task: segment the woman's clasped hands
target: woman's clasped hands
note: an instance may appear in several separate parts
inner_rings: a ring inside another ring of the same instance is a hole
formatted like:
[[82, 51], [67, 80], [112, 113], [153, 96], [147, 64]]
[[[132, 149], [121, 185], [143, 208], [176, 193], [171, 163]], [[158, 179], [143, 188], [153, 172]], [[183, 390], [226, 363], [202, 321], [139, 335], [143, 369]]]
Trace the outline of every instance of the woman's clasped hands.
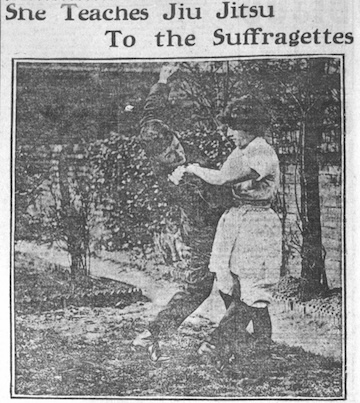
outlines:
[[180, 181], [182, 180], [185, 173], [193, 173], [192, 171], [193, 167], [198, 166], [200, 166], [197, 164], [190, 164], [186, 166], [182, 165], [178, 166], [172, 173], [172, 174], [168, 176], [168, 179], [176, 185], [179, 185]]

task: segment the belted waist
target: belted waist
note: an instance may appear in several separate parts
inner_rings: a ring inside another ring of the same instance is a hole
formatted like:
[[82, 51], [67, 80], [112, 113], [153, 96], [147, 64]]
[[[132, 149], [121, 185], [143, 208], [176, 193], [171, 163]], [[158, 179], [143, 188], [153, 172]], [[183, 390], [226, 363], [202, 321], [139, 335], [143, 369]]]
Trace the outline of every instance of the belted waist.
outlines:
[[236, 207], [246, 206], [266, 208], [270, 208], [271, 206], [270, 202], [267, 200], [248, 200], [244, 199], [236, 198], [233, 197], [232, 202], [233, 200], [233, 205]]

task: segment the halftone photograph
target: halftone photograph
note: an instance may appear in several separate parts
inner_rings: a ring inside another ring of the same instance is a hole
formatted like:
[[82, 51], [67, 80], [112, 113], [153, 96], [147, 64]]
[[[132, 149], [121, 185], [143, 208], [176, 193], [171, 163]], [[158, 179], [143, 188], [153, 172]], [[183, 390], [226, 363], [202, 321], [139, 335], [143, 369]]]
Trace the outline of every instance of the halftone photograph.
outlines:
[[12, 260], [11, 279], [12, 377], [13, 397], [185, 399], [345, 399], [346, 309], [344, 243], [345, 158], [344, 89], [344, 56], [303, 54], [298, 56], [159, 59], [13, 60], [12, 195]]

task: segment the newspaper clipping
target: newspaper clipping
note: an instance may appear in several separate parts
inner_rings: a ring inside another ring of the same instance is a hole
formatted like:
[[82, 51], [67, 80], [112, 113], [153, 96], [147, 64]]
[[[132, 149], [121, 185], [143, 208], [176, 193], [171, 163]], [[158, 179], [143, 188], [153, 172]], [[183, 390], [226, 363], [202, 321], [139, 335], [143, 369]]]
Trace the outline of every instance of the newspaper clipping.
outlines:
[[13, 398], [49, 399], [274, 400], [356, 400], [356, 378], [357, 269], [356, 260], [356, 106], [357, 17], [360, 9], [355, 0], [261, 0], [257, 1], [185, 0], [181, 2], [138, 0], [1, 0], [1, 228], [2, 252], [1, 311], [3, 327], [1, 396], [4, 401]]

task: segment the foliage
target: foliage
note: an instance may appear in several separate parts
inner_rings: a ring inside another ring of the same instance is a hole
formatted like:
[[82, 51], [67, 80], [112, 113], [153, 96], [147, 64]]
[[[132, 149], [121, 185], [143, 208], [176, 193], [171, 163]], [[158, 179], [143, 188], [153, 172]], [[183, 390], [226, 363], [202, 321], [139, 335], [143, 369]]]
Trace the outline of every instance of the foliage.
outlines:
[[15, 241], [22, 240], [34, 240], [40, 235], [36, 229], [44, 218], [38, 215], [35, 217], [29, 210], [30, 207], [35, 205], [41, 197], [45, 191], [43, 185], [48, 176], [43, 170], [40, 163], [35, 161], [32, 157], [34, 153], [34, 149], [27, 149], [20, 147], [16, 150], [15, 159], [16, 157], [15, 178]]
[[[32, 174], [36, 164], [29, 162], [30, 154], [21, 156], [21, 148], [17, 147], [16, 190], [16, 237], [30, 236], [41, 242], [55, 241], [66, 244], [75, 261], [89, 253], [88, 248], [106, 248], [112, 250], [140, 247], [145, 254], [153, 242], [153, 234], [163, 230], [169, 222], [181, 227], [183, 237], [187, 238], [190, 226], [216, 225], [217, 218], [228, 205], [227, 189], [219, 190], [187, 176], [181, 186], [173, 186], [166, 178], [156, 177], [137, 140], [143, 103], [152, 83], [156, 80], [155, 65], [142, 64], [143, 72], [137, 72], [138, 65], [132, 64], [128, 70], [122, 65], [100, 66], [92, 73], [74, 73], [71, 77], [72, 88], [64, 84], [69, 78], [62, 69], [53, 76], [49, 69], [35, 80], [24, 70], [19, 77], [21, 97], [18, 120], [19, 138], [24, 140], [29, 132], [34, 139], [39, 130], [47, 139], [63, 139], [65, 143], [81, 143], [83, 159], [76, 161], [70, 147], [63, 147], [62, 180], [57, 182], [51, 172], [50, 194], [40, 186], [49, 176], [49, 172]], [[189, 162], [199, 162], [205, 166], [218, 168], [233, 148], [217, 118], [231, 101], [250, 92], [259, 99], [271, 122], [265, 134], [281, 155], [288, 154], [294, 155], [299, 168], [298, 173], [303, 177], [304, 136], [309, 131], [302, 131], [303, 123], [314, 117], [318, 119], [316, 156], [321, 152], [323, 133], [329, 133], [340, 144], [340, 88], [338, 59], [319, 59], [324, 67], [321, 71], [313, 66], [314, 60], [306, 58], [272, 59], [183, 63], [172, 84], [169, 107], [165, 114], [165, 120], [177, 133], [184, 146]], [[303, 193], [299, 195], [299, 227], [303, 234], [307, 224], [303, 203], [305, 199]], [[295, 247], [303, 254], [302, 249], [288, 241], [293, 236], [284, 236], [284, 250], [293, 251]], [[47, 208], [38, 207], [36, 213], [29, 216], [29, 203], [34, 205], [34, 197]], [[281, 213], [285, 224], [286, 218], [284, 198]], [[134, 107], [132, 112], [125, 112], [125, 106], [130, 104]], [[34, 88], [42, 95], [36, 98]], [[296, 133], [295, 137], [289, 137], [289, 131]], [[306, 183], [300, 178], [303, 190]], [[24, 126], [29, 119], [29, 130]], [[111, 130], [113, 134], [103, 136]], [[114, 69], [111, 74], [106, 68]]]
[[[298, 131], [298, 136], [294, 146], [297, 168], [295, 175], [299, 176], [300, 192], [297, 199], [299, 226], [302, 238], [300, 248], [300, 252], [302, 260], [302, 277], [306, 280], [307, 298], [327, 287], [322, 239], [321, 235], [319, 183], [319, 169], [318, 156], [321, 151], [323, 135], [329, 131], [336, 133], [338, 145], [340, 141], [340, 107], [339, 96], [340, 90], [339, 61], [335, 59], [298, 59], [294, 61], [284, 61], [275, 68], [275, 78], [280, 85], [278, 90], [272, 89], [273, 94], [278, 94], [285, 100], [284, 104], [291, 108]], [[286, 116], [282, 116], [282, 120], [286, 123]]]
[[[127, 138], [113, 133], [108, 139], [94, 144], [90, 152], [90, 158], [93, 174], [94, 182], [92, 186], [97, 202], [97, 208], [102, 209], [105, 225], [108, 230], [107, 235], [100, 242], [110, 249], [126, 248], [138, 246], [144, 249], [153, 243], [153, 234], [162, 230], [170, 222], [182, 223], [184, 235], [186, 235], [186, 222], [198, 220], [202, 221], [205, 217], [197, 217], [193, 207], [204, 204], [203, 196], [206, 192], [205, 186], [199, 181], [188, 179], [178, 187], [174, 185], [165, 178], [154, 176], [151, 166], [139, 144], [134, 137]], [[198, 149], [212, 164], [216, 164], [219, 154], [225, 153], [219, 145], [221, 141], [221, 133], [211, 133], [187, 131], [181, 133], [181, 139], [185, 145], [189, 144], [195, 148], [198, 144]]]
[[[300, 184], [300, 192], [296, 196], [297, 207], [297, 229], [286, 228], [286, 200], [282, 199], [283, 241], [283, 265], [286, 265], [289, 255], [295, 250], [299, 251], [302, 261], [302, 277], [306, 280], [307, 298], [327, 287], [325, 268], [325, 254], [321, 235], [319, 183], [319, 156], [324, 148], [323, 139], [330, 133], [335, 143], [340, 149], [340, 68], [339, 59], [325, 58], [289, 58], [276, 60], [244, 61], [235, 66], [234, 70], [242, 79], [240, 86], [243, 91], [251, 93], [260, 99], [266, 111], [271, 118], [271, 139], [280, 154], [295, 157], [296, 168], [295, 173], [295, 193], [297, 189], [296, 182]], [[285, 186], [286, 175], [282, 175], [283, 187]], [[300, 240], [292, 241], [298, 237], [297, 232], [300, 232]], [[286, 268], [282, 267], [282, 273], [286, 274]], [[296, 136], [288, 136], [292, 131]]]
[[[263, 105], [264, 113], [269, 115], [271, 123], [266, 134], [279, 152], [296, 153], [296, 159], [300, 164], [304, 152], [301, 135], [289, 140], [289, 131], [298, 131], [309, 113], [319, 102], [327, 106], [316, 115], [324, 121], [320, 124], [322, 133], [328, 131], [336, 132], [339, 137], [339, 75], [337, 59], [326, 59], [326, 71], [315, 71], [312, 59], [294, 59], [234, 61], [226, 62], [182, 63], [180, 71], [172, 84], [171, 100], [166, 121], [177, 130], [178, 136], [185, 147], [189, 161], [201, 161], [202, 165], [213, 167], [219, 167], [234, 146], [228, 142], [217, 117], [232, 100], [249, 92], [255, 95]], [[126, 218], [120, 211], [112, 217], [117, 217], [114, 229], [120, 233], [125, 243], [132, 237], [120, 229], [120, 222], [126, 223], [122, 228], [131, 228], [132, 233], [143, 234], [142, 239], [150, 242], [151, 237], [144, 235], [160, 229], [155, 227], [153, 218], [164, 224], [163, 216], [168, 217], [169, 198], [168, 189], [174, 194], [177, 190], [164, 180], [155, 179], [149, 172], [150, 168], [143, 153], [136, 143], [136, 131], [139, 127], [132, 127], [131, 140], [122, 137], [105, 140], [102, 146], [112, 151], [103, 151], [97, 164], [103, 165], [103, 178], [108, 198], [113, 190], [119, 194], [108, 201], [114, 205], [119, 202], [123, 210], [129, 205], [129, 213]], [[194, 206], [202, 202], [202, 196], [209, 195], [202, 185], [197, 184], [193, 187], [196, 197], [190, 194], [188, 200], [194, 202]], [[172, 206], [176, 210], [184, 207], [185, 200], [177, 195]], [[204, 210], [204, 215], [213, 207], [211, 198], [204, 197], [209, 202]], [[127, 225], [136, 217], [141, 217], [137, 226]], [[111, 188], [110, 182], [118, 180], [119, 176], [123, 182]], [[116, 160], [116, 153], [124, 158], [124, 163]], [[131, 244], [142, 243], [140, 238], [131, 240]], [[304, 224], [304, 214], [299, 209], [299, 216]], [[115, 168], [120, 163], [123, 167]], [[177, 211], [177, 218], [182, 216]], [[119, 244], [121, 236], [115, 244]]]
[[[163, 230], [170, 222], [181, 228], [182, 234], [186, 239], [188, 226], [211, 222], [215, 226], [217, 218], [228, 205], [228, 190], [217, 191], [198, 180], [187, 177], [179, 187], [173, 186], [166, 178], [155, 176], [148, 161], [136, 140], [139, 127], [135, 124], [128, 124], [126, 131], [118, 135], [114, 134], [108, 138], [95, 144], [91, 152], [91, 160], [97, 177], [96, 186], [96, 193], [99, 197], [99, 207], [103, 210], [106, 224], [109, 231], [105, 246], [112, 248], [140, 246], [146, 252], [146, 246], [152, 244], [153, 234]], [[234, 146], [227, 140], [224, 132], [215, 118], [223, 109], [224, 103], [219, 97], [223, 94], [223, 78], [218, 73], [222, 68], [222, 63], [209, 63], [203, 65], [195, 64], [184, 64], [178, 77], [174, 82], [169, 108], [165, 113], [165, 122], [177, 130], [177, 134], [185, 149], [188, 162], [199, 162], [207, 167], [219, 168]], [[137, 121], [141, 120], [138, 114]]]

